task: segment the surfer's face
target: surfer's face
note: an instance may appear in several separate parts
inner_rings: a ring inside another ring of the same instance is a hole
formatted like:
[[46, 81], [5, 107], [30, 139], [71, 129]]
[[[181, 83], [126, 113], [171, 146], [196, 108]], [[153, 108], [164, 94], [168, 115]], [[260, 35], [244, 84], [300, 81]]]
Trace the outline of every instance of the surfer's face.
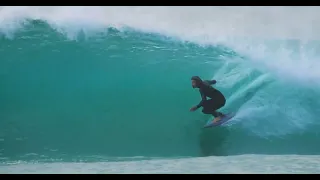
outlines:
[[197, 84], [195, 80], [192, 80], [192, 86], [193, 88], [197, 88]]

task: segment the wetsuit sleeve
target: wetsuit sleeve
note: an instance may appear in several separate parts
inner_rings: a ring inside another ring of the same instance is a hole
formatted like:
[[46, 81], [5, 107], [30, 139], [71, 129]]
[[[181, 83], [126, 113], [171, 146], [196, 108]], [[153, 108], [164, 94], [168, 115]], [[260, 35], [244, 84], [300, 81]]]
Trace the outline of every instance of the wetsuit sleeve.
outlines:
[[215, 80], [207, 80], [207, 82], [211, 85], [213, 85], [217, 83], [217, 81]]
[[202, 99], [198, 105], [195, 107], [200, 108], [203, 104], [203, 103], [206, 99], [206, 95], [204, 94], [202, 90], [200, 90], [201, 97]]

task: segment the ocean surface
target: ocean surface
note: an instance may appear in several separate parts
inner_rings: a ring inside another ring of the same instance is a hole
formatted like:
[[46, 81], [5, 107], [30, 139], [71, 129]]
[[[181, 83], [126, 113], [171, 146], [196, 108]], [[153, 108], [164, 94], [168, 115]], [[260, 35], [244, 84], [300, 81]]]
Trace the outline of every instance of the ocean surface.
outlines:
[[[320, 173], [320, 168], [320, 33], [320, 7], [0, 7], [0, 173]], [[221, 112], [237, 112], [233, 120], [221, 127], [201, 129], [211, 116], [202, 114], [201, 110], [189, 112], [190, 108], [200, 102], [199, 92], [191, 87], [190, 77], [196, 75], [208, 79], [217, 79], [216, 87], [227, 97], [227, 103]]]

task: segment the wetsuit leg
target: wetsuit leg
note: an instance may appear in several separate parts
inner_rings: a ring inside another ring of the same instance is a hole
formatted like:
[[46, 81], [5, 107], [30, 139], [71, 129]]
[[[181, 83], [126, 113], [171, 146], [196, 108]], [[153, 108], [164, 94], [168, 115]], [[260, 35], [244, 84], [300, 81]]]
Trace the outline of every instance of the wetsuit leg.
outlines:
[[221, 116], [224, 115], [220, 112], [217, 112], [217, 110], [224, 106], [226, 101], [224, 98], [218, 98], [216, 99], [212, 99], [205, 101], [203, 105], [203, 110], [201, 111], [205, 114], [211, 114], [215, 117]]

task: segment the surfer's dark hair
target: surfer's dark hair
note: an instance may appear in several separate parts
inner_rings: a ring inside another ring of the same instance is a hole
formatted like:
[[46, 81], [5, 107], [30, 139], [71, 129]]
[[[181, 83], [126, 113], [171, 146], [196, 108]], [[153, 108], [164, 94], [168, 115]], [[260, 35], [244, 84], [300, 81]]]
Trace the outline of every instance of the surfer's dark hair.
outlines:
[[193, 76], [192, 75], [191, 80], [197, 81], [196, 82], [198, 85], [202, 83], [202, 79], [198, 76]]

